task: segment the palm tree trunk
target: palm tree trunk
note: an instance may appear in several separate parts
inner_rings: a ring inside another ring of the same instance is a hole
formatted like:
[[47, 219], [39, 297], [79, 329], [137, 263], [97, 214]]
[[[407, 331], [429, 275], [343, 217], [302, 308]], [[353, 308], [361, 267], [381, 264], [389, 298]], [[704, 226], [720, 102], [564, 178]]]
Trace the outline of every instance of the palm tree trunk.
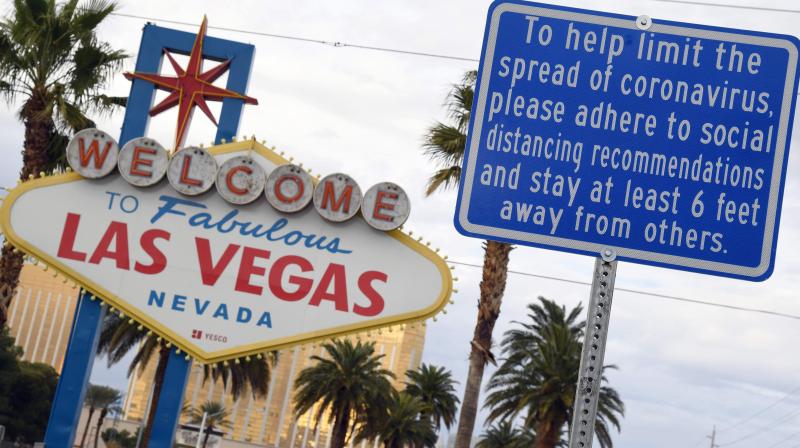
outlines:
[[560, 431], [563, 424], [552, 422], [542, 421], [544, 422], [539, 423], [536, 429], [536, 440], [533, 448], [555, 448], [560, 441]]
[[147, 418], [142, 436], [140, 447], [149, 447], [153, 421], [155, 416], [165, 375], [167, 364], [169, 358], [170, 350], [162, 343], [159, 352], [159, 356], [154, 378], [154, 383], [152, 397]]
[[[48, 149], [55, 134], [55, 126], [51, 114], [45, 113], [46, 107], [46, 99], [41, 92], [33, 92], [31, 96], [26, 102], [21, 112], [25, 127], [25, 137], [23, 155], [23, 167], [20, 173], [20, 179], [25, 182], [31, 174], [36, 176], [48, 166]], [[6, 298], [4, 305], [0, 307], [0, 328], [6, 325], [7, 313], [13, 293], [17, 288], [20, 274], [23, 264], [23, 254], [12, 252], [11, 247], [3, 248], [0, 260], [0, 298], [0, 303], [4, 302], [1, 298]]]
[[485, 366], [488, 361], [495, 362], [491, 352], [492, 342], [492, 333], [499, 314], [506, 283], [508, 268], [509, 256], [512, 246], [508, 244], [489, 240], [484, 245], [485, 251], [482, 278], [480, 285], [480, 299], [478, 305], [478, 316], [473, 339], [471, 343], [471, 351], [469, 359], [469, 370], [459, 418], [455, 448], [470, 448], [479, 400], [480, 389]]
[[91, 421], [93, 415], [95, 410], [93, 406], [90, 406], [89, 412], [81, 439], [80, 445], [80, 448], [83, 448], [88, 434]]
[[349, 424], [349, 420], [350, 414], [349, 410], [345, 409], [340, 411], [336, 418], [331, 436], [331, 448], [343, 448], [345, 445], [347, 432]]
[[209, 425], [206, 430], [206, 431], [204, 435], [203, 448], [206, 448], [209, 439], [212, 431], [213, 431], [214, 427], [213, 425]]
[[94, 442], [93, 446], [94, 448], [98, 448], [98, 442], [100, 435], [101, 428], [105, 418], [108, 412], [108, 408], [104, 407], [101, 411], [96, 427], [96, 432], [94, 438]]

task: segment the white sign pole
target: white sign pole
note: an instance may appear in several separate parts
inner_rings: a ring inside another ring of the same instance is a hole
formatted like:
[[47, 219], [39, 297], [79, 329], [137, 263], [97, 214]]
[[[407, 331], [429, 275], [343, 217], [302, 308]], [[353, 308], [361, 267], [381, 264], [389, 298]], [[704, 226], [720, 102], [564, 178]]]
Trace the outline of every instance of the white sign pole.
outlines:
[[203, 433], [208, 413], [204, 411], [200, 426], [195, 448], [200, 448], [202, 443]]
[[570, 434], [569, 448], [588, 448], [592, 446], [596, 416], [602, 377], [602, 371], [607, 338], [617, 265], [616, 254], [612, 249], [606, 249], [596, 260], [588, 309], [580, 367]]

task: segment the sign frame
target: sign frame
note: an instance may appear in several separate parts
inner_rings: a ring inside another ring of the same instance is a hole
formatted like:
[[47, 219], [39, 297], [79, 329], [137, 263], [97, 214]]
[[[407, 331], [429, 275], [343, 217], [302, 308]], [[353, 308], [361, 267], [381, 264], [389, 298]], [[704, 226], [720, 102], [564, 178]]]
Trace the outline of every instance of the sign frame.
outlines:
[[[90, 279], [72, 270], [53, 256], [47, 254], [33, 243], [20, 237], [11, 225], [11, 211], [17, 199], [26, 192], [42, 187], [80, 181], [93, 182], [75, 173], [70, 173], [35, 179], [24, 183], [11, 191], [0, 206], [0, 224], [10, 243], [46, 264], [83, 287], [88, 292], [124, 313], [127, 318], [132, 318], [202, 363], [208, 364], [246, 357], [303, 343], [308, 343], [377, 329], [392, 325], [400, 325], [428, 319], [439, 313], [448, 303], [453, 291], [453, 277], [447, 262], [432, 249], [399, 230], [384, 232], [386, 237], [394, 239], [434, 264], [438, 270], [443, 284], [434, 304], [421, 310], [378, 318], [369, 318], [362, 322], [308, 332], [274, 340], [270, 344], [257, 343], [247, 344], [210, 353], [200, 350], [185, 337], [179, 335], [148, 315], [145, 311], [129, 306], [127, 302]], [[246, 151], [258, 154], [278, 166], [290, 163], [289, 161], [253, 139], [219, 145], [207, 149], [214, 156]], [[264, 198], [263, 207], [272, 208]], [[312, 178], [316, 186], [317, 180]]]
[[782, 48], [789, 52], [789, 56], [779, 120], [780, 126], [777, 135], [770, 184], [770, 194], [759, 266], [751, 267], [615, 246], [469, 223], [468, 215], [470, 200], [475, 177], [477, 155], [481, 142], [483, 121], [486, 109], [492, 61], [496, 47], [500, 16], [505, 12], [518, 13], [642, 31], [637, 25], [637, 17], [633, 16], [516, 0], [497, 0], [489, 6], [468, 133], [468, 139], [459, 186], [454, 222], [456, 229], [466, 236], [585, 255], [596, 256], [607, 249], [614, 249], [619, 260], [752, 281], [764, 281], [773, 273], [783, 197], [795, 109], [795, 103], [800, 72], [797, 67], [800, 39], [793, 36], [663, 20], [653, 20], [648, 32], [669, 33]]

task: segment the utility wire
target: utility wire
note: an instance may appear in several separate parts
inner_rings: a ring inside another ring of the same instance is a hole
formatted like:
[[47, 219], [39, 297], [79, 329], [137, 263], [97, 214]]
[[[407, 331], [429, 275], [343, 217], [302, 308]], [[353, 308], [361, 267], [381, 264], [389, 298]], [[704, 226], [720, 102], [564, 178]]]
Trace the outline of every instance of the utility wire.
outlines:
[[[461, 61], [475, 62], [479, 62], [479, 59], [425, 52], [375, 46], [318, 39], [301, 36], [277, 34], [250, 30], [244, 30], [226, 27], [215, 26], [209, 25], [208, 28], [226, 31], [259, 36], [313, 43], [340, 48], [346, 48], [344, 47], [409, 55]], [[120, 17], [167, 23], [197, 27], [196, 23], [187, 22], [121, 13], [111, 13], [111, 15]]]
[[743, 424], [762, 414], [772, 408], [786, 400], [800, 391], [800, 386], [788, 392], [781, 398], [771, 403], [771, 404], [749, 416], [739, 420], [721, 429], [721, 432], [723, 432]]
[[800, 13], [800, 10], [776, 8], [763, 7], [743, 5], [738, 5], [717, 3], [683, 0], [653, 0], [651, 1], [666, 3], [685, 4], [689, 5], [706, 6], [718, 7], [749, 10], [757, 10], [773, 12], [794, 13]]
[[780, 417], [776, 420], [771, 422], [766, 425], [762, 426], [751, 432], [741, 437], [729, 442], [720, 444], [720, 447], [725, 447], [737, 444], [745, 440], [747, 440], [757, 435], [762, 433], [767, 430], [774, 429], [776, 425], [784, 423], [789, 421], [795, 418], [799, 413], [800, 415], [800, 410], [794, 410]]
[[[615, 291], [619, 291], [659, 298], [663, 299], [703, 305], [748, 312], [757, 313], [800, 320], [800, 315], [796, 315], [763, 309], [745, 307], [730, 305], [704, 300], [671, 295], [636, 289], [615, 287]], [[510, 274], [556, 281], [573, 284], [591, 286], [591, 282], [546, 275], [536, 274], [528, 272], [509, 270]], [[483, 269], [481, 265], [451, 260], [448, 260], [449, 263], [464, 266]]]
[[798, 435], [800, 435], [800, 432], [796, 432], [796, 433], [791, 434], [783, 439], [782, 439], [774, 444], [769, 446], [768, 448], [772, 448], [777, 446], [793, 438]]

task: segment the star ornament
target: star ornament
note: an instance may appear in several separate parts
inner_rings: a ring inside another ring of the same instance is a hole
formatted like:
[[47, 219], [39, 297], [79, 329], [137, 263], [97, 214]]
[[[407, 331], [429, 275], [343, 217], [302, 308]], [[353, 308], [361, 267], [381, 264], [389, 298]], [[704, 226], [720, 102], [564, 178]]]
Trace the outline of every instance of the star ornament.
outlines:
[[152, 83], [158, 89], [170, 92], [168, 96], [150, 110], [149, 115], [154, 116], [178, 105], [178, 119], [175, 143], [176, 150], [182, 147], [195, 107], [199, 107], [214, 124], [219, 125], [208, 106], [207, 101], [221, 101], [226, 98], [242, 99], [246, 104], [258, 104], [257, 99], [233, 91], [216, 86], [212, 84], [229, 69], [230, 59], [220, 63], [216, 66], [206, 71], [202, 71], [203, 53], [203, 43], [207, 29], [207, 18], [204, 17], [199, 31], [193, 45], [186, 68], [181, 67], [168, 50], [164, 48], [164, 53], [174, 69], [176, 76], [167, 76], [156, 73], [125, 72], [124, 76], [129, 80], [138, 79]]

